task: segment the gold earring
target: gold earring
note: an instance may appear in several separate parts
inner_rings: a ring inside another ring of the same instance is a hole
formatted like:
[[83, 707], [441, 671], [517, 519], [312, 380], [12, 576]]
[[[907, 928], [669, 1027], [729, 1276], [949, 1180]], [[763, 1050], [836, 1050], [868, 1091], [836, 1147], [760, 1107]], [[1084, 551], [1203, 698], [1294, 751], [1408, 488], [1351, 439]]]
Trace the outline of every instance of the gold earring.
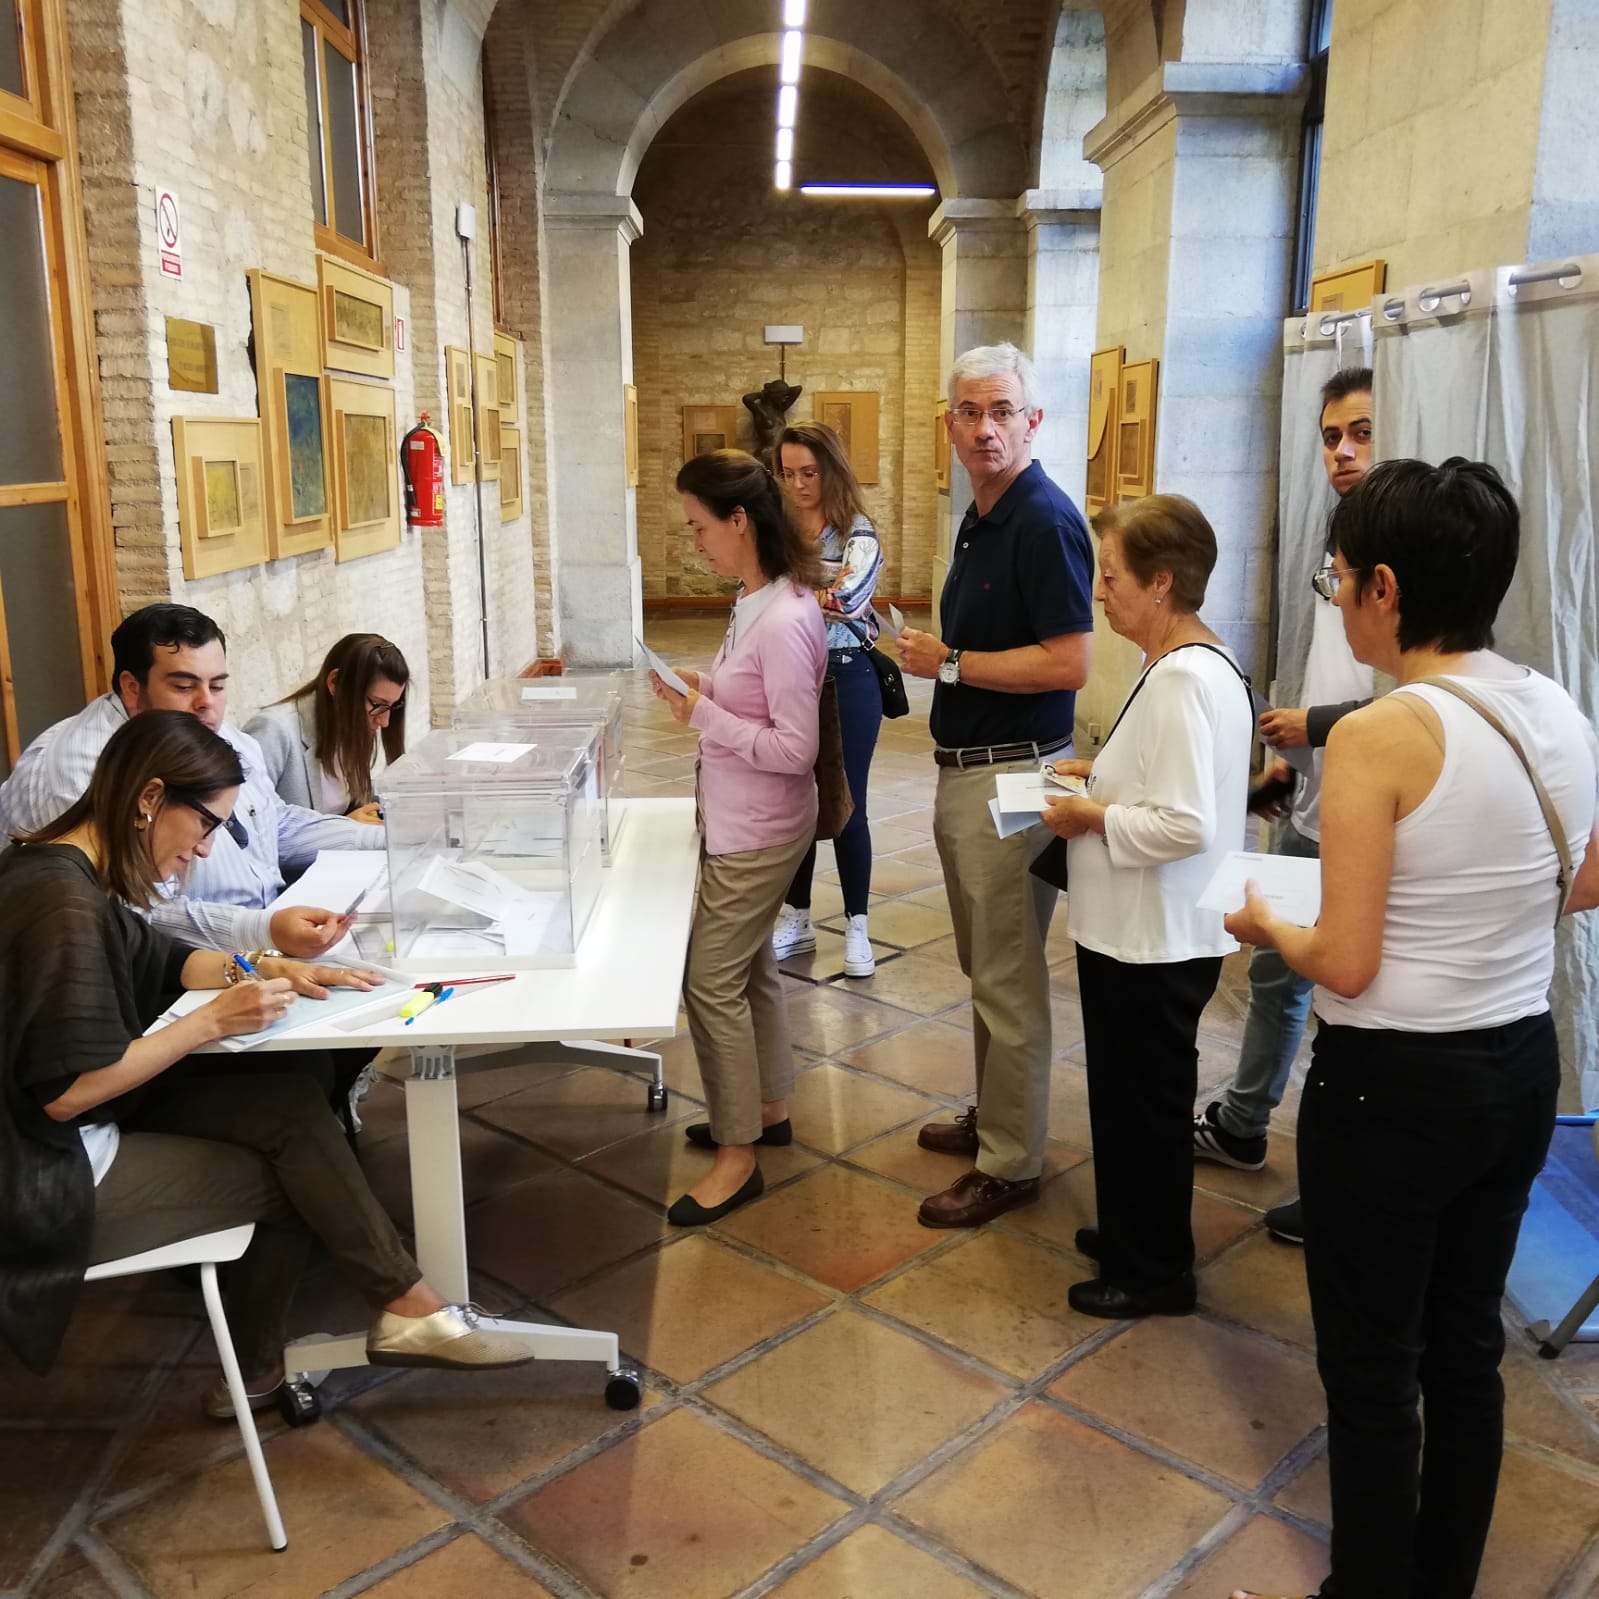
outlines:
[[148, 829], [153, 824], [153, 814], [147, 810], [141, 812], [139, 820], [135, 822], [136, 830], [143, 831]]

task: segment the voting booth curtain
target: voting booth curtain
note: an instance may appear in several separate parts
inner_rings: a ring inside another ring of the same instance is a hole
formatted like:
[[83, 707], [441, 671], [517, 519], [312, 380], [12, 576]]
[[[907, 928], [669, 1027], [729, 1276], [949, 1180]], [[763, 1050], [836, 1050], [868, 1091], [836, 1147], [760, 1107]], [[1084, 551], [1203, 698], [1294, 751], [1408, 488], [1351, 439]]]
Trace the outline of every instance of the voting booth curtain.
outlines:
[[[1454, 454], [1489, 462], [1499, 470], [1520, 503], [1522, 538], [1517, 574], [1498, 618], [1496, 648], [1561, 682], [1591, 720], [1599, 720], [1599, 555], [1594, 546], [1599, 495], [1599, 256], [1586, 256], [1540, 268], [1502, 268], [1380, 297], [1371, 312], [1347, 321], [1315, 316], [1291, 321], [1285, 339], [1279, 565], [1279, 703], [1295, 703], [1309, 640], [1311, 596], [1307, 576], [1319, 560], [1331, 501], [1316, 439], [1317, 390], [1338, 366], [1369, 364], [1373, 369], [1376, 458], [1416, 457], [1436, 463]], [[1599, 927], [1591, 915], [1568, 918], [1559, 934], [1553, 1003], [1566, 1075], [1562, 1109], [1599, 1109]]]

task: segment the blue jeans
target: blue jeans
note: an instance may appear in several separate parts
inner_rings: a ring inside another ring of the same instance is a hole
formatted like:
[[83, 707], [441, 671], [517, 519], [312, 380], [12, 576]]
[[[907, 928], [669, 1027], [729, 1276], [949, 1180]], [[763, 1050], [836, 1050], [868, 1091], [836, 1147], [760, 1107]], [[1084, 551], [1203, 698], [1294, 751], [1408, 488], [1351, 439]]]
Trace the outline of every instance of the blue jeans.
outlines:
[[[854, 807], [849, 822], [833, 843], [846, 916], [866, 914], [873, 866], [867, 809], [869, 771], [882, 719], [882, 692], [877, 674], [864, 652], [851, 650], [842, 655], [830, 655], [828, 675], [835, 679], [846, 777]], [[816, 853], [814, 842], [802, 859], [784, 900], [789, 906], [809, 910]]]
[[[1275, 949], [1263, 947], [1256, 950], [1250, 962], [1251, 1000], [1236, 1075], [1217, 1103], [1216, 1119], [1225, 1131], [1243, 1139], [1266, 1136], [1271, 1113], [1281, 1102], [1309, 1015], [1313, 984], [1292, 970]], [[1319, 855], [1319, 846], [1284, 820], [1273, 852], [1287, 856], [1313, 859]]]

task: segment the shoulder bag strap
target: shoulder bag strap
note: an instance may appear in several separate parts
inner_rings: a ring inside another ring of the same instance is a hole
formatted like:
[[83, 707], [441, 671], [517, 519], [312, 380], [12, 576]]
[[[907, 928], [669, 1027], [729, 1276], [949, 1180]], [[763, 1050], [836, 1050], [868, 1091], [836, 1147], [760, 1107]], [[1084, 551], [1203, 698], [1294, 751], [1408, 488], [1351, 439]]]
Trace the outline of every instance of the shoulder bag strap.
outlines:
[[1560, 863], [1558, 882], [1560, 894], [1555, 920], [1558, 927], [1574, 886], [1572, 856], [1556, 809], [1545, 787], [1532, 766], [1517, 736], [1494, 710], [1453, 679], [1434, 675], [1404, 687], [1431, 686], [1450, 694], [1477, 712], [1508, 744], [1522, 765], [1532, 785]]
[[[1198, 640], [1175, 648], [1159, 659], [1163, 660], [1184, 649], [1201, 648], [1217, 655], [1232, 669], [1250, 696], [1251, 725], [1253, 725], [1254, 711], [1253, 691], [1248, 677], [1225, 651], [1214, 645]], [[1157, 660], [1144, 670], [1120, 710], [1110, 731], [1100, 746], [1100, 753], [1106, 747], [1144, 685]]]

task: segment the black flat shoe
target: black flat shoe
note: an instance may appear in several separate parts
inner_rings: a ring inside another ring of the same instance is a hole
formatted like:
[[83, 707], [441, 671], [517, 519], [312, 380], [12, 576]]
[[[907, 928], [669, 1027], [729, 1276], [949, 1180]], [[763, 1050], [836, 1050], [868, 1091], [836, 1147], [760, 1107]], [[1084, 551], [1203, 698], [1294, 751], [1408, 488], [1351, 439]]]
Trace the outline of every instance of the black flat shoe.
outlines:
[[701, 1206], [689, 1193], [679, 1197], [668, 1210], [667, 1219], [673, 1225], [682, 1227], [707, 1225], [716, 1221], [745, 1204], [761, 1196], [764, 1191], [764, 1179], [758, 1166], [743, 1185], [727, 1200], [720, 1205], [708, 1208]]
[[[792, 1119], [787, 1118], [765, 1128], [755, 1143], [768, 1146], [787, 1146], [793, 1143]], [[713, 1137], [708, 1123], [687, 1124], [684, 1130], [687, 1141], [699, 1147], [713, 1149], [720, 1147]]]
[[1187, 1315], [1195, 1309], [1197, 1296], [1194, 1275], [1190, 1271], [1170, 1283], [1155, 1289], [1143, 1290], [1126, 1290], [1096, 1279], [1071, 1285], [1068, 1292], [1068, 1301], [1072, 1309], [1081, 1314], [1112, 1320], [1120, 1320], [1156, 1314], [1167, 1315]]
[[1097, 1261], [1100, 1259], [1100, 1246], [1099, 1231], [1097, 1227], [1082, 1227], [1075, 1232], [1074, 1245], [1077, 1252], [1086, 1258]]

